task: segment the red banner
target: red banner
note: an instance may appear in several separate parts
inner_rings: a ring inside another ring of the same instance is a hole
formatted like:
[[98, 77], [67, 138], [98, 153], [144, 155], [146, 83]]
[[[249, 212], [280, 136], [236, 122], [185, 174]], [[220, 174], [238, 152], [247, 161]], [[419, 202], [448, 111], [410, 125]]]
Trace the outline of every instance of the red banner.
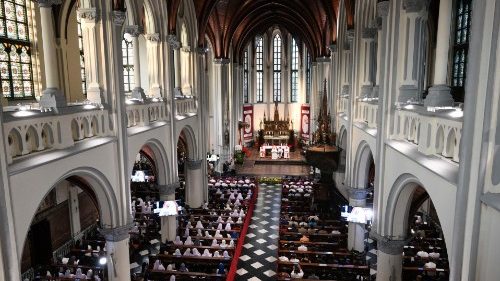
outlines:
[[243, 138], [245, 141], [248, 140], [252, 140], [253, 138], [253, 105], [244, 105], [243, 108], [243, 122], [247, 123], [249, 126], [243, 128]]
[[305, 104], [301, 106], [301, 138], [304, 139], [308, 140], [310, 137], [310, 127], [311, 129], [310, 122], [310, 106], [306, 104]]

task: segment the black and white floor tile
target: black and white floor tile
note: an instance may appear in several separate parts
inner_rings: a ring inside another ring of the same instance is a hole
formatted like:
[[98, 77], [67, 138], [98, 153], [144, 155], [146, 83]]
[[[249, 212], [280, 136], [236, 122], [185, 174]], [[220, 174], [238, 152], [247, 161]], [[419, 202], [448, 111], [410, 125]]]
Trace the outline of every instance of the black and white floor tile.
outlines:
[[248, 280], [252, 281], [269, 280], [276, 280], [277, 263], [279, 238], [279, 224], [281, 201], [281, 186], [259, 185], [259, 192], [254, 212], [243, 246], [244, 248], [239, 259], [237, 272], [235, 280]]

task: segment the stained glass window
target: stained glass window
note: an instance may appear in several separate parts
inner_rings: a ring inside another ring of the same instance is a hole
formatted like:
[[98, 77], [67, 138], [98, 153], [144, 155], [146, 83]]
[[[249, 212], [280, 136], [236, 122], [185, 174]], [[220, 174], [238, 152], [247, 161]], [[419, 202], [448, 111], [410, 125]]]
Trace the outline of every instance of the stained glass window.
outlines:
[[312, 82], [311, 73], [311, 65], [312, 67], [311, 57], [309, 52], [307, 52], [306, 71], [306, 103], [309, 103], [310, 101], [311, 89], [311, 80]]
[[452, 80], [452, 85], [457, 93], [457, 94], [462, 95], [462, 97], [458, 97], [458, 101], [463, 101], [463, 89], [464, 87], [466, 75], [468, 51], [470, 38], [471, 13], [472, 11], [472, 0], [459, 0], [456, 2], [455, 21], [456, 25], [455, 26], [454, 51], [453, 57]]
[[263, 102], [263, 40], [260, 36], [256, 41], [256, 63], [255, 61], [256, 69], [256, 102], [260, 103]]
[[243, 76], [243, 101], [244, 103], [248, 103], [249, 102], [248, 87], [248, 59], [249, 61], [248, 54], [248, 50], [245, 50], [244, 54], [243, 63], [243, 69], [244, 67]]
[[291, 94], [290, 98], [291, 102], [297, 102], [298, 90], [298, 82], [299, 54], [298, 47], [296, 42], [295, 39], [292, 39], [291, 63]]
[[80, 55], [80, 74], [82, 87], [82, 91], [85, 96], [87, 95], [86, 73], [85, 66], [85, 56], [83, 46], [83, 38], [82, 33], [81, 20], [79, 16], [77, 16], [78, 34], [78, 39]]
[[281, 60], [282, 50], [281, 52], [282, 42], [281, 37], [278, 33], [274, 36], [273, 43], [273, 101], [276, 102], [281, 102]]
[[125, 33], [122, 42], [123, 63], [124, 75], [124, 86], [125, 92], [130, 92], [134, 89], [135, 85], [134, 76], [134, 52], [133, 48], [134, 48], [132, 39], [131, 34]]
[[34, 97], [33, 73], [32, 69], [31, 48], [28, 26], [28, 8], [25, 0], [5, 0], [0, 2], [0, 78], [2, 86], [2, 93], [5, 98], [16, 98], [20, 99]]

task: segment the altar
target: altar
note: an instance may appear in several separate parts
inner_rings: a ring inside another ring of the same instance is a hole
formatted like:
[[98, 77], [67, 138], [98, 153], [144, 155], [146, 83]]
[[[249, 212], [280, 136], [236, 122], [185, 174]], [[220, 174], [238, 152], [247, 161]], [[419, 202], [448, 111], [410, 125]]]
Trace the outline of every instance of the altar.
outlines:
[[290, 157], [290, 148], [286, 145], [278, 145], [280, 146], [272, 145], [264, 144], [264, 145], [260, 147], [260, 158], [265, 158], [270, 156], [272, 160], [281, 159], [289, 159]]

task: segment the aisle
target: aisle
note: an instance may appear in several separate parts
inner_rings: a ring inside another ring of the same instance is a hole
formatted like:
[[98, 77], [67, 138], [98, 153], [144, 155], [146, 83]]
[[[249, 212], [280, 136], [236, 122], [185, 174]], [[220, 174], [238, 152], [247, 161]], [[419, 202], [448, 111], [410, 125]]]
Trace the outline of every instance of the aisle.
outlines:
[[243, 245], [244, 249], [239, 259], [237, 274], [235, 280], [249, 280], [253, 281], [266, 280], [275, 279], [276, 276], [279, 238], [279, 228], [281, 197], [281, 186], [273, 186], [259, 185], [259, 193], [250, 226]]

